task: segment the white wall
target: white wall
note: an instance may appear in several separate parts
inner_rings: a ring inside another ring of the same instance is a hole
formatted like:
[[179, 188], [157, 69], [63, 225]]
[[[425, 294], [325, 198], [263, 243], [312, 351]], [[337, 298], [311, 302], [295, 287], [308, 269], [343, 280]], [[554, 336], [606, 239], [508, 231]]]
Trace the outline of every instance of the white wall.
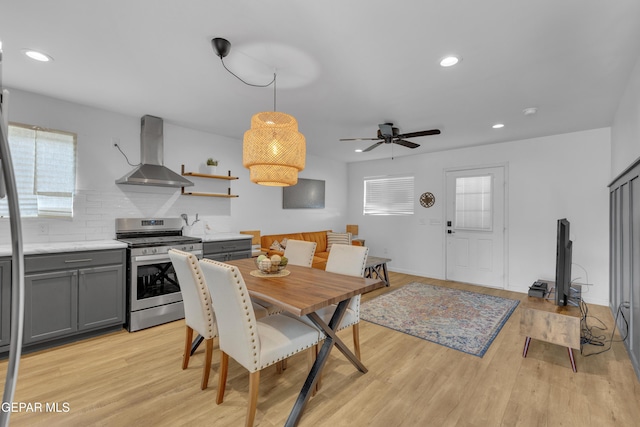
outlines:
[[640, 158], [640, 57], [636, 64], [620, 102], [617, 112], [614, 118], [612, 129], [612, 154], [611, 181], [621, 173], [637, 159]]
[[[373, 254], [384, 255], [384, 248], [392, 259], [391, 269], [429, 277], [444, 278], [443, 170], [455, 167], [507, 163], [509, 171], [509, 235], [508, 288], [524, 292], [537, 277], [553, 278], [555, 259], [555, 220], [566, 216], [571, 222], [575, 262], [587, 269], [590, 282], [595, 284], [585, 296], [588, 301], [606, 304], [608, 299], [608, 194], [606, 186], [611, 175], [610, 137], [608, 128], [488, 146], [348, 165], [307, 156], [307, 166], [300, 177], [326, 180], [326, 209], [282, 210], [281, 188], [264, 187], [250, 183], [248, 171], [241, 166], [242, 141], [178, 126], [165, 120], [164, 164], [177, 172], [184, 163], [187, 169], [196, 170], [208, 156], [220, 160], [219, 171], [229, 169], [240, 179], [230, 183], [235, 199], [179, 196], [179, 189], [116, 185], [114, 181], [132, 169], [113, 145], [114, 137], [133, 164], [139, 161], [140, 119], [13, 89], [9, 113], [10, 120], [78, 133], [78, 187], [73, 220], [27, 219], [23, 221], [26, 242], [41, 242], [114, 238], [114, 218], [141, 216], [176, 216], [186, 212], [192, 222], [197, 212], [203, 220], [190, 231], [202, 234], [205, 221], [215, 231], [238, 231], [244, 229], [259, 229], [264, 234], [330, 229], [341, 231], [347, 223], [360, 224], [360, 237], [365, 238]], [[362, 177], [373, 175], [403, 173], [409, 171], [416, 174], [416, 197], [424, 191], [432, 191], [437, 199], [435, 207], [425, 209], [416, 204], [416, 215], [409, 219], [362, 217]], [[201, 191], [221, 191], [218, 186], [228, 183], [194, 178]], [[0, 219], [0, 243], [7, 243], [10, 235], [7, 219]], [[574, 276], [583, 274], [579, 268], [574, 267]]]
[[[444, 170], [452, 168], [502, 164], [507, 164], [508, 209], [507, 213], [508, 241], [507, 289], [524, 292], [536, 278], [554, 279], [555, 275], [556, 219], [567, 217], [571, 223], [571, 237], [574, 242], [572, 277], [580, 282], [586, 282], [585, 273], [578, 265], [586, 269], [591, 286], [584, 296], [587, 301], [604, 305], [608, 304], [608, 193], [607, 186], [610, 175], [610, 130], [607, 128], [499, 144], [383, 160], [349, 164], [349, 198], [348, 213], [349, 223], [359, 224], [359, 237], [364, 238], [372, 254], [392, 258], [390, 269], [410, 274], [445, 279]], [[363, 179], [368, 176], [391, 175], [412, 172], [415, 176], [415, 213], [412, 218], [362, 216]], [[431, 191], [436, 196], [436, 204], [427, 210], [418, 204], [418, 196], [425, 191]]]
[[[229, 184], [232, 194], [239, 194], [237, 199], [180, 196], [180, 189], [129, 185], [116, 185], [114, 181], [133, 169], [114, 145], [116, 141], [134, 164], [140, 161], [140, 117], [132, 117], [18, 90], [11, 90], [9, 113], [10, 121], [77, 133], [78, 139], [77, 193], [74, 203], [74, 220], [35, 219], [25, 218], [23, 222], [25, 241], [30, 243], [103, 239], [114, 239], [114, 219], [118, 217], [144, 217], [163, 216], [176, 217], [186, 212], [192, 222], [197, 212], [202, 220], [189, 231], [195, 234], [203, 234], [205, 222], [215, 232], [236, 232], [243, 229], [260, 230], [264, 234], [328, 229], [343, 230], [346, 224], [344, 208], [347, 197], [346, 179], [347, 175], [347, 164], [307, 156], [306, 167], [299, 175], [303, 178], [326, 180], [325, 209], [282, 210], [282, 188], [260, 186], [249, 182], [249, 171], [242, 166], [242, 141], [182, 127], [164, 120], [164, 165], [179, 173], [183, 163], [186, 170], [197, 171], [208, 157], [219, 159], [218, 174], [228, 170], [240, 179], [232, 181], [191, 178], [197, 184], [189, 190], [208, 192], [226, 192]], [[7, 243], [10, 237], [8, 219], [0, 219], [0, 243]]]

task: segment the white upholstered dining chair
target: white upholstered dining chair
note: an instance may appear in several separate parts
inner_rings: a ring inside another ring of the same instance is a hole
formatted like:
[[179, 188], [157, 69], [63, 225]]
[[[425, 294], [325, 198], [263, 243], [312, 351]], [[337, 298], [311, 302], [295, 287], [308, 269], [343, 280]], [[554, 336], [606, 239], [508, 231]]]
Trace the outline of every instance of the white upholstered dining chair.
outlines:
[[[292, 239], [288, 239], [286, 247], [283, 255], [288, 259], [288, 264], [306, 267], [312, 267], [314, 254], [317, 246], [316, 242], [305, 241]], [[284, 359], [278, 369], [286, 369], [288, 360]], [[259, 303], [269, 310], [271, 308], [266, 304], [261, 302]], [[317, 347], [313, 352], [317, 354]], [[313, 326], [310, 322], [309, 324]]]
[[[241, 273], [236, 267], [208, 259], [203, 259], [199, 263], [210, 290], [217, 317], [221, 360], [216, 404], [223, 403], [228, 367], [228, 360], [230, 356], [249, 371], [249, 402], [245, 426], [253, 426], [257, 404], [260, 374], [261, 370], [308, 348], [311, 353], [321, 337], [317, 330], [295, 319], [279, 314], [256, 319], [249, 297], [248, 291]], [[310, 353], [308, 360], [313, 356]]]
[[[205, 340], [205, 359], [201, 384], [201, 389], [207, 389], [211, 365], [214, 339], [218, 334], [216, 319], [213, 308], [210, 293], [199, 265], [197, 257], [192, 254], [175, 249], [171, 249], [168, 253], [179, 282], [184, 304], [186, 332], [182, 366], [182, 370], [187, 369], [190, 359], [194, 330]], [[266, 309], [258, 305], [254, 306], [256, 316], [263, 317], [267, 315]]]
[[[307, 267], [311, 267], [313, 262], [313, 257], [318, 243], [305, 241], [288, 239], [283, 256], [288, 259], [288, 264]], [[256, 298], [255, 301], [266, 309], [269, 315], [282, 313], [283, 309], [275, 305]], [[286, 367], [286, 361], [283, 361], [282, 368]]]
[[[326, 271], [341, 274], [363, 277], [365, 270], [365, 266], [368, 254], [368, 247], [338, 244], [334, 244], [331, 248], [327, 262]], [[349, 305], [337, 330], [342, 330], [352, 325], [353, 340], [354, 344], [354, 353], [357, 358], [361, 359], [360, 345], [359, 340], [359, 315], [361, 295], [356, 295], [351, 300]], [[336, 306], [332, 305], [318, 310], [317, 314], [328, 324], [335, 310]]]
[[287, 242], [286, 247], [283, 255], [288, 259], [288, 263], [294, 265], [307, 267], [311, 267], [317, 244], [316, 242], [305, 241], [289, 239]]
[[182, 366], [183, 371], [188, 367], [194, 330], [204, 338], [205, 346], [205, 359], [201, 385], [202, 390], [207, 389], [213, 350], [213, 340], [217, 335], [217, 327], [210, 294], [199, 266], [198, 259], [193, 254], [173, 249], [168, 252], [179, 282], [183, 299], [186, 329], [185, 344]]

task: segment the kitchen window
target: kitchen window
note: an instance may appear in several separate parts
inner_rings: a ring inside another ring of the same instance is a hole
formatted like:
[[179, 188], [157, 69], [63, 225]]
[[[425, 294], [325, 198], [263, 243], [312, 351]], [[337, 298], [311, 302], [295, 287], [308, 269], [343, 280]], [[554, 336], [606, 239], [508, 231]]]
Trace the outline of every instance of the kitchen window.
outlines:
[[[73, 197], [75, 192], [76, 172], [76, 154], [77, 138], [76, 134], [57, 130], [43, 129], [33, 126], [11, 123], [8, 130], [9, 138], [9, 143], [16, 181], [21, 217], [73, 217]], [[6, 198], [0, 201], [0, 216], [8, 217], [8, 208]]]
[[386, 177], [379, 177], [365, 178], [364, 183], [364, 202], [363, 215], [412, 215], [414, 212], [414, 176], [388, 176]]

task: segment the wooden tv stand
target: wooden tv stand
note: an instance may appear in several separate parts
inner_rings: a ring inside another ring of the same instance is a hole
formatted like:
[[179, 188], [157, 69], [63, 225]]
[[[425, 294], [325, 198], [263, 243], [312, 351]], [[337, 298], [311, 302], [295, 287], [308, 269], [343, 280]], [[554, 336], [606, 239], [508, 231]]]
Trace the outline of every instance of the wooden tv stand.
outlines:
[[[532, 338], [567, 347], [573, 373], [577, 371], [573, 351], [573, 349], [581, 349], [581, 312], [580, 307], [572, 306], [557, 306], [551, 292], [552, 299], [529, 297], [522, 307], [520, 328], [521, 334], [526, 337], [523, 352], [523, 357], [527, 356], [529, 345]], [[580, 297], [581, 285], [571, 285], [578, 290], [575, 296]], [[548, 283], [549, 290], [555, 287], [555, 283], [544, 280], [539, 280]]]

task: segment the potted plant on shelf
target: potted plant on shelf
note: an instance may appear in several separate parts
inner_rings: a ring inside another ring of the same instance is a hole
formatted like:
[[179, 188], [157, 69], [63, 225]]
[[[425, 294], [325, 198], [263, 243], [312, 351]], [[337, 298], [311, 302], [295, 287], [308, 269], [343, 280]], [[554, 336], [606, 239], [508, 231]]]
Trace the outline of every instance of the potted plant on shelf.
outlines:
[[207, 169], [209, 174], [214, 175], [218, 172], [217, 171], [218, 161], [212, 158], [208, 158], [206, 162]]

